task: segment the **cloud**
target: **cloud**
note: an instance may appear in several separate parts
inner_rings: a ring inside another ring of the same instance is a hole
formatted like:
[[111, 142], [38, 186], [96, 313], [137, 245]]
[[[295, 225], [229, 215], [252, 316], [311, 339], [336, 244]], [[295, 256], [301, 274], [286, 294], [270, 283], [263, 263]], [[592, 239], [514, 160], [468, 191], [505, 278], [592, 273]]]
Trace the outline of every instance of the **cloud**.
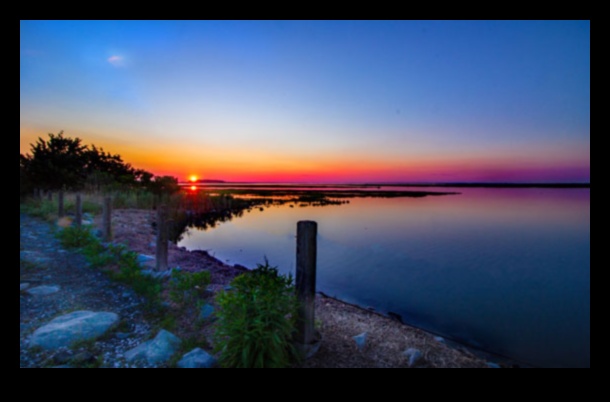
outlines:
[[107, 59], [108, 62], [114, 66], [122, 66], [123, 64], [123, 56], [113, 55]]

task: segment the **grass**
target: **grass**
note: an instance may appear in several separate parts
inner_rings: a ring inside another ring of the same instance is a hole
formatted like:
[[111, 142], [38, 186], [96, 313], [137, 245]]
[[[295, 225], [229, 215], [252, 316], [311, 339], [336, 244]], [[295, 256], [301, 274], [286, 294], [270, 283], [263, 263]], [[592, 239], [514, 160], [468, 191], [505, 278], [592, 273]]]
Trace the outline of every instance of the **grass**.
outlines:
[[210, 273], [207, 271], [203, 271], [192, 273], [184, 272], [174, 269], [171, 274], [171, 278], [169, 284], [169, 296], [171, 300], [179, 304], [184, 305], [187, 303], [194, 303], [205, 295], [206, 289], [210, 282]]
[[40, 218], [47, 221], [53, 221], [57, 216], [57, 206], [54, 202], [46, 200], [42, 200], [28, 199], [28, 200], [20, 204], [20, 212], [25, 213], [32, 216]]

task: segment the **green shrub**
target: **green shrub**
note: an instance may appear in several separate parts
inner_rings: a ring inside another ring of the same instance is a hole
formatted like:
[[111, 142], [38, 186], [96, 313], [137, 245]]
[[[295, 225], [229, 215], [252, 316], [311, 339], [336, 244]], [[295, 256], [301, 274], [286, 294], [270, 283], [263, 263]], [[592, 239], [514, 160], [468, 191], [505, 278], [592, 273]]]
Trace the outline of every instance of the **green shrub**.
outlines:
[[90, 229], [86, 227], [67, 227], [58, 231], [56, 234], [60, 241], [63, 247], [70, 248], [78, 248], [85, 247], [95, 242], [96, 240]]
[[183, 304], [195, 301], [199, 298], [202, 298], [210, 281], [210, 273], [207, 271], [203, 271], [194, 273], [184, 272], [174, 269], [173, 268], [169, 285], [169, 295], [171, 300], [177, 303]]
[[53, 217], [57, 217], [58, 208], [56, 202], [40, 199], [29, 199], [25, 202], [20, 204], [20, 211], [28, 214], [29, 215], [51, 221]]
[[137, 255], [135, 252], [127, 251], [125, 246], [121, 245], [115, 246], [110, 244], [109, 249], [111, 253], [118, 257], [119, 273], [115, 275], [115, 279], [125, 283], [131, 286], [135, 292], [151, 299], [155, 299], [159, 296], [161, 289], [161, 284], [159, 280], [147, 275], [143, 274], [140, 266], [137, 261]]
[[83, 253], [86, 257], [91, 267], [98, 268], [104, 267], [113, 264], [117, 264], [119, 259], [117, 255], [114, 254], [103, 246], [99, 241], [94, 241], [89, 244], [83, 248]]
[[215, 351], [221, 351], [220, 362], [224, 367], [286, 367], [296, 355], [292, 342], [295, 326], [297, 304], [291, 277], [279, 275], [275, 266], [271, 268], [266, 260], [264, 265], [258, 264], [256, 269], [235, 278], [232, 282], [233, 290], [221, 293], [216, 297], [219, 308], [217, 313], [218, 321], [215, 336], [216, 340]]

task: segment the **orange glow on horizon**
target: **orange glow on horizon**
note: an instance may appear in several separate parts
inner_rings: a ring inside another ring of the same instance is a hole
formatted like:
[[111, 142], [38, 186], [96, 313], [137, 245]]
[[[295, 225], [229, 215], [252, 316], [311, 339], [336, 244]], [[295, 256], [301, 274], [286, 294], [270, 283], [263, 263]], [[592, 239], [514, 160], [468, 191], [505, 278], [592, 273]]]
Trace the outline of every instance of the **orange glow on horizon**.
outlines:
[[[313, 153], [306, 150], [292, 150], [288, 152], [255, 146], [235, 146], [228, 150], [220, 146], [208, 144], [193, 144], [187, 147], [167, 141], [137, 141], [141, 133], [118, 132], [100, 133], [65, 126], [65, 136], [72, 137], [80, 136], [85, 144], [92, 144], [114, 154], [119, 154], [125, 162], [159, 176], [166, 175], [185, 178], [193, 185], [201, 177], [193, 171], [204, 171], [207, 179], [234, 182], [244, 181], [255, 182], [317, 182], [321, 183], [404, 182], [501, 181], [518, 181], [522, 180], [539, 181], [554, 180], [577, 181], [588, 178], [590, 169], [590, 146], [569, 143], [552, 146], [541, 143], [524, 150], [498, 148], [487, 151], [476, 149], [471, 152], [455, 152], [440, 148], [438, 152], [409, 150], [401, 154], [399, 146], [379, 153], [353, 152], [338, 153], [331, 150]], [[35, 143], [38, 137], [47, 138], [43, 133], [60, 131], [24, 126], [20, 131], [20, 152], [29, 153], [31, 144]]]

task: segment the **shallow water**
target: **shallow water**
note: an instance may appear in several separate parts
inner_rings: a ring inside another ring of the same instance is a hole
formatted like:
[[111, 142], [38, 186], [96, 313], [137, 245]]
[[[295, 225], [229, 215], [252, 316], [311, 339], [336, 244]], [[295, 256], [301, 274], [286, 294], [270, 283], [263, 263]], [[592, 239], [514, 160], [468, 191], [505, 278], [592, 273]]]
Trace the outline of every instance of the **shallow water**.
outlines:
[[190, 228], [179, 245], [192, 249], [205, 249], [221, 260], [253, 267], [267, 258], [283, 272], [294, 273], [297, 220], [314, 220], [318, 222], [318, 254], [317, 289], [350, 302], [400, 314], [406, 322], [460, 341], [537, 366], [554, 367], [590, 367], [590, 189], [545, 189], [427, 188], [426, 191], [456, 191], [462, 194], [419, 198], [354, 198], [346, 205], [318, 207], [276, 206], [246, 213], [242, 217], [205, 231]]

